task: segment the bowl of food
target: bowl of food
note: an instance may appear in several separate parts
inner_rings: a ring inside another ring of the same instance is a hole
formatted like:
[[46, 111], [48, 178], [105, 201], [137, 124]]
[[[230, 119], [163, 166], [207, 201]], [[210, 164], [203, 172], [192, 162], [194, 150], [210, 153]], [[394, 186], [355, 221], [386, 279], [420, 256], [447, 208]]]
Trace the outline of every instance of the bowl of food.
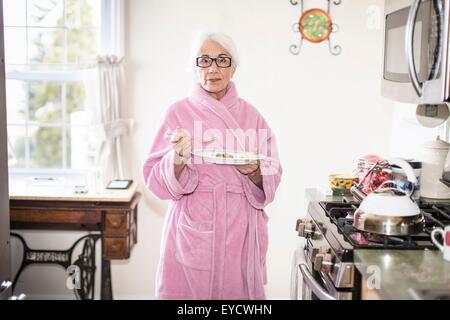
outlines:
[[352, 188], [353, 182], [358, 182], [358, 177], [354, 175], [350, 174], [332, 174], [329, 176], [330, 186], [332, 190], [334, 196], [335, 195], [347, 195], [351, 194], [350, 191], [351, 186]]

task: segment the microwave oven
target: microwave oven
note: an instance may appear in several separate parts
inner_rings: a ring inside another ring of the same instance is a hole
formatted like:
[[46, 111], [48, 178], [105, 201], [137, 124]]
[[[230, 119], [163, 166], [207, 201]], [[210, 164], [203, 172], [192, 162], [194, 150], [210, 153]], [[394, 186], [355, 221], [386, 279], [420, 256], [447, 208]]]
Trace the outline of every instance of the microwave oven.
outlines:
[[450, 101], [449, 39], [450, 19], [450, 1], [446, 0], [385, 0], [384, 28], [383, 73], [381, 88], [383, 97], [400, 102], [418, 104], [436, 104]]

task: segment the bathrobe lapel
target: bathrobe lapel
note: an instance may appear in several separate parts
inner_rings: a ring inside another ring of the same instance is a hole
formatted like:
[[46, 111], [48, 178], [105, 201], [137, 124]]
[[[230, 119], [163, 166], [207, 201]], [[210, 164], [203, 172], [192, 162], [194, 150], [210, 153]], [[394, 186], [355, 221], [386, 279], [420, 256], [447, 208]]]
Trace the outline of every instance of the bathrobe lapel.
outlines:
[[195, 101], [208, 109], [223, 121], [227, 129], [231, 129], [232, 134], [237, 140], [238, 144], [242, 151], [246, 151], [244, 142], [240, 136], [236, 134], [236, 130], [241, 129], [239, 124], [233, 116], [229, 110], [233, 106], [238, 103], [239, 100], [237, 91], [234, 83], [230, 81], [227, 92], [223, 99], [219, 101], [210, 96], [200, 85], [197, 85], [191, 97]]

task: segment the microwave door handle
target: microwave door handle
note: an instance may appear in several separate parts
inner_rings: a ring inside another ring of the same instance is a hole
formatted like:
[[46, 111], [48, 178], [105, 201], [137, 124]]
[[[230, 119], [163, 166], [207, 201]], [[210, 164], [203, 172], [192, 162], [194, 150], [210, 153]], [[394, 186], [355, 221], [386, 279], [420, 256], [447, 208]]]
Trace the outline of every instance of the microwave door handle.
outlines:
[[417, 73], [415, 61], [414, 56], [414, 42], [415, 26], [420, 6], [422, 0], [415, 0], [410, 10], [407, 22], [406, 29], [405, 44], [409, 75], [413, 86], [415, 90], [419, 97], [421, 97], [423, 89], [423, 84], [419, 81]]
[[317, 297], [321, 300], [338, 300], [332, 296], [325, 291], [322, 287], [314, 278], [309, 271], [306, 264], [300, 262], [299, 267], [299, 268], [302, 274], [303, 280], [304, 280], [306, 284]]

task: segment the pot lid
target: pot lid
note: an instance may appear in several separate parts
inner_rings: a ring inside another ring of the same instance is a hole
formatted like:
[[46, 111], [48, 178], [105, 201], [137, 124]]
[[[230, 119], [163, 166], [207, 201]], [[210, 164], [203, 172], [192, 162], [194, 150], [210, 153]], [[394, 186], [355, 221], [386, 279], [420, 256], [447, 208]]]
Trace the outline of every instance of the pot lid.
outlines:
[[363, 212], [368, 213], [373, 215], [403, 217], [414, 216], [420, 214], [420, 210], [417, 204], [407, 195], [395, 195], [391, 192], [382, 191], [384, 192], [373, 192], [368, 195], [361, 203], [359, 207]]
[[439, 135], [436, 140], [427, 142], [423, 145], [425, 148], [436, 149], [444, 149], [448, 150], [450, 146], [450, 143], [448, 143], [440, 139]]

